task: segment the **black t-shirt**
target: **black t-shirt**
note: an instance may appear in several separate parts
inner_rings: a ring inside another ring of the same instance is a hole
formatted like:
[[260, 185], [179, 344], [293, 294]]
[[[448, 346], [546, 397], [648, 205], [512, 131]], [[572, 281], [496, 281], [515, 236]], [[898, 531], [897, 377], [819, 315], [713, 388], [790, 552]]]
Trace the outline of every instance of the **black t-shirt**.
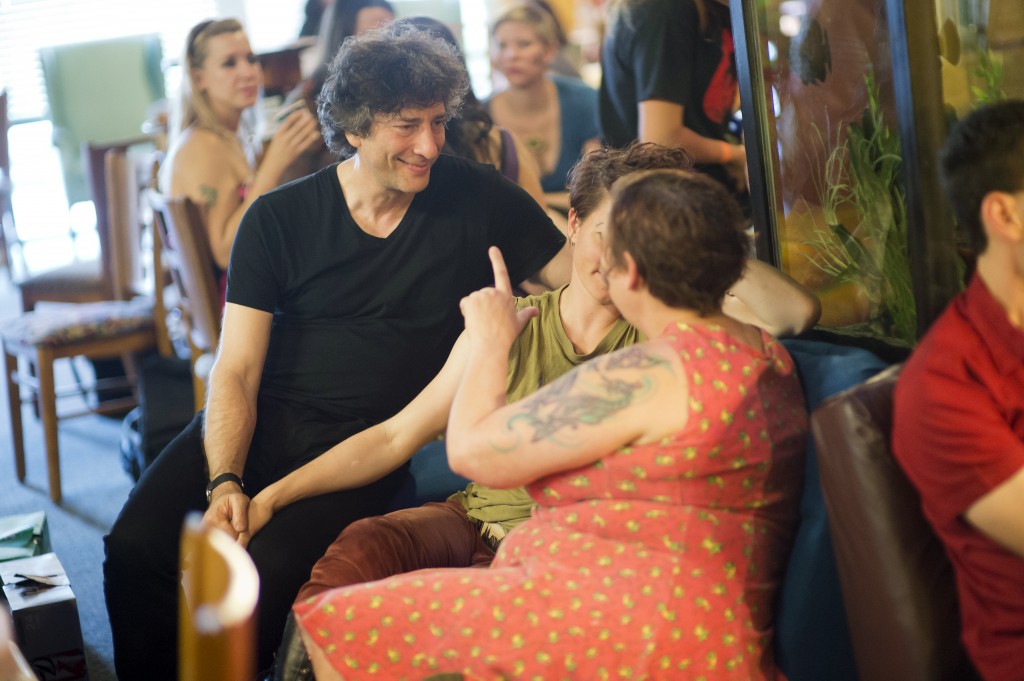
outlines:
[[702, 136], [723, 140], [737, 90], [735, 65], [729, 9], [713, 0], [705, 0], [707, 28], [702, 32], [698, 12], [693, 0], [623, 0], [613, 9], [601, 56], [603, 77], [599, 91], [599, 111], [603, 138], [609, 146], [624, 147], [638, 137], [638, 103], [650, 100], [668, 101], [684, 106], [684, 125]]
[[416, 195], [395, 232], [383, 239], [366, 234], [350, 217], [334, 165], [258, 198], [242, 219], [230, 260], [227, 302], [274, 313], [270, 341], [260, 387], [254, 451], [287, 449], [286, 458], [314, 456], [346, 436], [395, 414], [438, 373], [463, 325], [458, 303], [464, 295], [494, 282], [486, 248], [500, 246], [514, 283], [533, 275], [557, 253], [565, 240], [533, 199], [490, 166], [442, 155], [433, 167], [428, 188]]

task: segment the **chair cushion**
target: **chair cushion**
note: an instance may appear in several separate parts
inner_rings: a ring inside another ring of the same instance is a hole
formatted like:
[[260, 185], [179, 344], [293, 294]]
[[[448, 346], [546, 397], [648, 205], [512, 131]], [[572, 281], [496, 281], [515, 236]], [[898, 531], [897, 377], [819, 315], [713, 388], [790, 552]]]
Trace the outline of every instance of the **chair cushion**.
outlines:
[[4, 324], [0, 333], [5, 343], [18, 344], [30, 346], [57, 347], [74, 343], [112, 338], [153, 327], [154, 323], [151, 301], [142, 298], [129, 301], [109, 301], [76, 304], [58, 303], [43, 304], [32, 312], [26, 313]]

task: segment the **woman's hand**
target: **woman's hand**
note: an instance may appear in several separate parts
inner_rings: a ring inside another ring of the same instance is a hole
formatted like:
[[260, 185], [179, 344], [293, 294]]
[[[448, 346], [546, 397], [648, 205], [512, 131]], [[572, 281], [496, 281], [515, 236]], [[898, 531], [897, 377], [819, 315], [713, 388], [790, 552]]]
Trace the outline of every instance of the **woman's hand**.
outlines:
[[265, 490], [251, 499], [248, 506], [248, 523], [246, 531], [239, 534], [237, 541], [243, 548], [247, 547], [252, 538], [256, 534], [267, 524], [274, 514], [273, 506]]
[[497, 247], [491, 247], [488, 252], [494, 272], [495, 286], [479, 290], [462, 299], [459, 306], [465, 319], [465, 327], [471, 344], [476, 347], [499, 348], [507, 352], [529, 320], [538, 314], [538, 310], [532, 307], [520, 310], [516, 308], [508, 273], [500, 251]]
[[728, 161], [723, 164], [730, 177], [740, 191], [749, 191], [749, 179], [745, 146], [743, 144], [735, 145], [730, 145], [726, 141], [725, 144], [729, 146]]
[[316, 120], [306, 107], [301, 106], [288, 115], [276, 130], [265, 151], [260, 168], [275, 173], [279, 176], [297, 159], [304, 153], [316, 147], [322, 140]]

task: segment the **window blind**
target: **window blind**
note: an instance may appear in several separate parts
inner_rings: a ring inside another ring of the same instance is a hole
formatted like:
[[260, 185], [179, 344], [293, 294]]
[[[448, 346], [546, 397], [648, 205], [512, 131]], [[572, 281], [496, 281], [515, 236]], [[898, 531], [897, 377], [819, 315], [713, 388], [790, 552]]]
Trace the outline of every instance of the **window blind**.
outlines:
[[[43, 47], [157, 32], [161, 35], [165, 63], [179, 58], [188, 29], [203, 18], [219, 16], [217, 0], [90, 0], [0, 0], [0, 86], [5, 86], [9, 93], [9, 115], [12, 122], [45, 118], [47, 114], [47, 101], [38, 51]], [[100, 80], [104, 74], [95, 74]], [[168, 82], [169, 91], [173, 84]]]

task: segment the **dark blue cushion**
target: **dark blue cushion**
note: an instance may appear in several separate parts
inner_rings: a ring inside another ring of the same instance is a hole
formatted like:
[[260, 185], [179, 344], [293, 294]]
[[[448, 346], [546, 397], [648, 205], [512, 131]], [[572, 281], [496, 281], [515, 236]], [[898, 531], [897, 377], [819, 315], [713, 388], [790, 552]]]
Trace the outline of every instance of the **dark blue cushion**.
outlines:
[[[777, 610], [775, 647], [776, 661], [790, 681], [858, 681], [827, 520], [813, 440], [808, 438], [804, 485], [800, 508], [800, 524], [784, 578]], [[794, 359], [803, 385], [808, 412], [812, 412], [823, 400], [866, 380], [889, 365], [871, 352], [860, 348], [813, 340], [787, 339], [782, 342]]]

